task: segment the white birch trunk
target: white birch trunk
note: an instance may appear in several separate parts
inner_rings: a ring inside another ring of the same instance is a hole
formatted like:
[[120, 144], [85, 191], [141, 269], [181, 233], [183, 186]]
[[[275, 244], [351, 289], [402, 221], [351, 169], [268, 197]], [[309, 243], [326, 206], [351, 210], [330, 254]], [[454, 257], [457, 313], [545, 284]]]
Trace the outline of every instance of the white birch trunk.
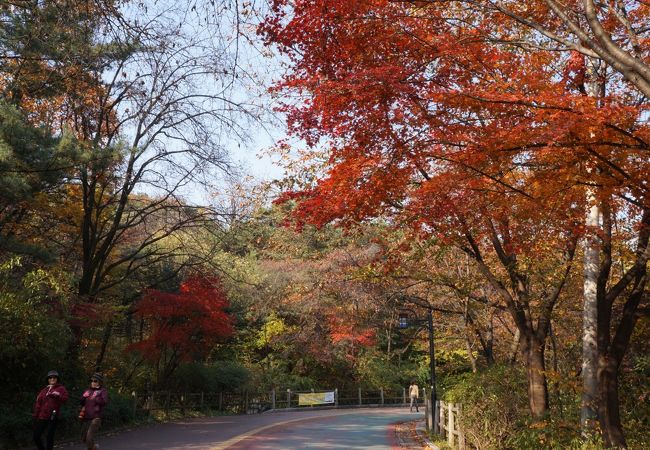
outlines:
[[595, 428], [597, 420], [598, 400], [597, 365], [598, 361], [597, 332], [597, 281], [599, 265], [599, 247], [598, 238], [595, 233], [599, 225], [600, 208], [598, 207], [594, 189], [590, 188], [587, 192], [587, 200], [590, 205], [586, 219], [588, 234], [584, 242], [584, 259], [583, 312], [582, 373], [583, 389], [581, 407], [581, 426], [583, 435], [591, 435]]
[[[581, 427], [583, 436], [591, 436], [596, 429], [598, 418], [598, 354], [597, 331], [598, 318], [597, 287], [600, 262], [600, 246], [598, 234], [600, 227], [601, 211], [595, 187], [589, 187], [586, 192], [587, 211], [585, 220], [586, 234], [584, 241], [584, 273], [583, 296], [583, 325], [582, 370], [583, 391], [581, 405]], [[598, 98], [602, 96], [604, 87], [600, 78], [601, 61], [591, 58], [586, 58], [588, 78], [585, 88], [590, 97]], [[588, 168], [588, 175], [596, 169]]]

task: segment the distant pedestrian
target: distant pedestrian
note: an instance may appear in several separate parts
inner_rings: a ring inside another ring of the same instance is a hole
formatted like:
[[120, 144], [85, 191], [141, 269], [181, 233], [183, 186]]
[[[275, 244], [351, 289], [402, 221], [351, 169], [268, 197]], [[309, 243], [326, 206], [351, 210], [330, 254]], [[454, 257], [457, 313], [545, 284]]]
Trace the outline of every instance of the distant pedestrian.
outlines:
[[410, 406], [410, 412], [414, 411], [413, 410], [414, 405], [417, 413], [418, 412], [419, 412], [418, 404], [419, 392], [419, 388], [415, 380], [412, 380], [409, 388]]
[[95, 442], [96, 435], [101, 425], [103, 409], [108, 402], [108, 396], [107, 391], [103, 386], [103, 376], [99, 373], [94, 373], [90, 380], [90, 387], [83, 392], [80, 402], [81, 406], [79, 417], [82, 421], [82, 442], [85, 443], [87, 450], [97, 450], [98, 446]]
[[[59, 373], [54, 370], [50, 370], [47, 375], [48, 385], [38, 393], [34, 407], [33, 414], [34, 423], [33, 438], [36, 445], [39, 450], [50, 450], [53, 448], [55, 431], [61, 416], [61, 408], [68, 399], [68, 393], [64, 386], [59, 382]], [[46, 431], [46, 442], [44, 446], [42, 436]]]

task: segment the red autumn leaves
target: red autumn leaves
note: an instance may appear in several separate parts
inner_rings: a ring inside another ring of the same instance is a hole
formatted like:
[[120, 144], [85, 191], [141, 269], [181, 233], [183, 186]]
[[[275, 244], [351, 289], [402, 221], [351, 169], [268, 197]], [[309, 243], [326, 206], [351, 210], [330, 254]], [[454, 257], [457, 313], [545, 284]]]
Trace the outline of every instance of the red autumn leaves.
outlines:
[[195, 276], [185, 279], [177, 293], [149, 290], [137, 305], [137, 316], [151, 325], [150, 334], [143, 340], [132, 345], [131, 349], [139, 352], [148, 359], [157, 359], [163, 352], [171, 351], [182, 360], [189, 361], [206, 355], [215, 343], [233, 334], [233, 317], [226, 312], [229, 302], [219, 280], [215, 277]]

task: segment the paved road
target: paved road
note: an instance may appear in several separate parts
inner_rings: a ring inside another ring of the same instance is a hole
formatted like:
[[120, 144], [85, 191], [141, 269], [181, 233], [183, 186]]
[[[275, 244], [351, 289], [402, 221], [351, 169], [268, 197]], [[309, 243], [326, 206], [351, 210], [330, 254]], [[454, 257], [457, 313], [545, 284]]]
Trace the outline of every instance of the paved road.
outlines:
[[[423, 413], [409, 413], [408, 408], [369, 408], [361, 409], [306, 411], [239, 416], [231, 416], [195, 419], [159, 424], [100, 438], [99, 443], [102, 450], [237, 450], [254, 449], [258, 450], [339, 449], [355, 449], [386, 450], [399, 448], [392, 424], [422, 418]], [[83, 450], [82, 445], [67, 446], [65, 450]]]

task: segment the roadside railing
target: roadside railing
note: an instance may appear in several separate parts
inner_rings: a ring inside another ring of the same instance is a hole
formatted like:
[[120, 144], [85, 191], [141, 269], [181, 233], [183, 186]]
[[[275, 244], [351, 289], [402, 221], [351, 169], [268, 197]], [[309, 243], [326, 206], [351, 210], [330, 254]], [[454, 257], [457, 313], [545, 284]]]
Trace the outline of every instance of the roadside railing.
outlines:
[[[333, 401], [329, 406], [337, 407], [352, 406], [380, 406], [403, 405], [406, 403], [406, 389], [393, 389], [365, 390], [361, 388], [341, 390], [335, 388], [328, 391], [293, 391], [288, 389], [281, 394], [275, 394], [276, 401], [272, 405], [272, 409], [281, 409], [291, 407], [300, 407], [299, 400], [301, 394], [306, 394], [322, 392], [334, 392]], [[302, 407], [309, 407], [315, 405], [303, 405]]]
[[[188, 411], [214, 411], [235, 414], [253, 414], [271, 410], [291, 408], [312, 408], [316, 406], [332, 407], [359, 406], [395, 406], [407, 404], [406, 389], [391, 389], [365, 390], [361, 388], [342, 390], [336, 388], [329, 390], [274, 390], [267, 392], [249, 392], [245, 391], [240, 393], [224, 392], [212, 392], [184, 393], [165, 391], [142, 393], [132, 392], [132, 414], [134, 418], [159, 414], [164, 414], [168, 416], [172, 413], [184, 414]], [[311, 394], [324, 392], [334, 392], [333, 401], [319, 405], [304, 405], [299, 402], [301, 394]]]
[[179, 413], [183, 415], [189, 411], [197, 411], [201, 412], [214, 411], [232, 414], [247, 414], [258, 413], [270, 408], [271, 401], [269, 393], [255, 393], [243, 392], [239, 393], [227, 392], [213, 392], [183, 393], [166, 391], [138, 394], [132, 393], [133, 402], [132, 413], [134, 417], [154, 415], [158, 413], [164, 413], [167, 417], [172, 413]]
[[446, 440], [449, 446], [455, 449], [465, 450], [466, 446], [465, 437], [459, 422], [459, 416], [462, 410], [461, 405], [443, 401], [442, 400], [436, 401], [436, 407], [432, 415], [430, 409], [431, 399], [426, 399], [426, 419], [428, 429], [433, 428], [433, 433]]

